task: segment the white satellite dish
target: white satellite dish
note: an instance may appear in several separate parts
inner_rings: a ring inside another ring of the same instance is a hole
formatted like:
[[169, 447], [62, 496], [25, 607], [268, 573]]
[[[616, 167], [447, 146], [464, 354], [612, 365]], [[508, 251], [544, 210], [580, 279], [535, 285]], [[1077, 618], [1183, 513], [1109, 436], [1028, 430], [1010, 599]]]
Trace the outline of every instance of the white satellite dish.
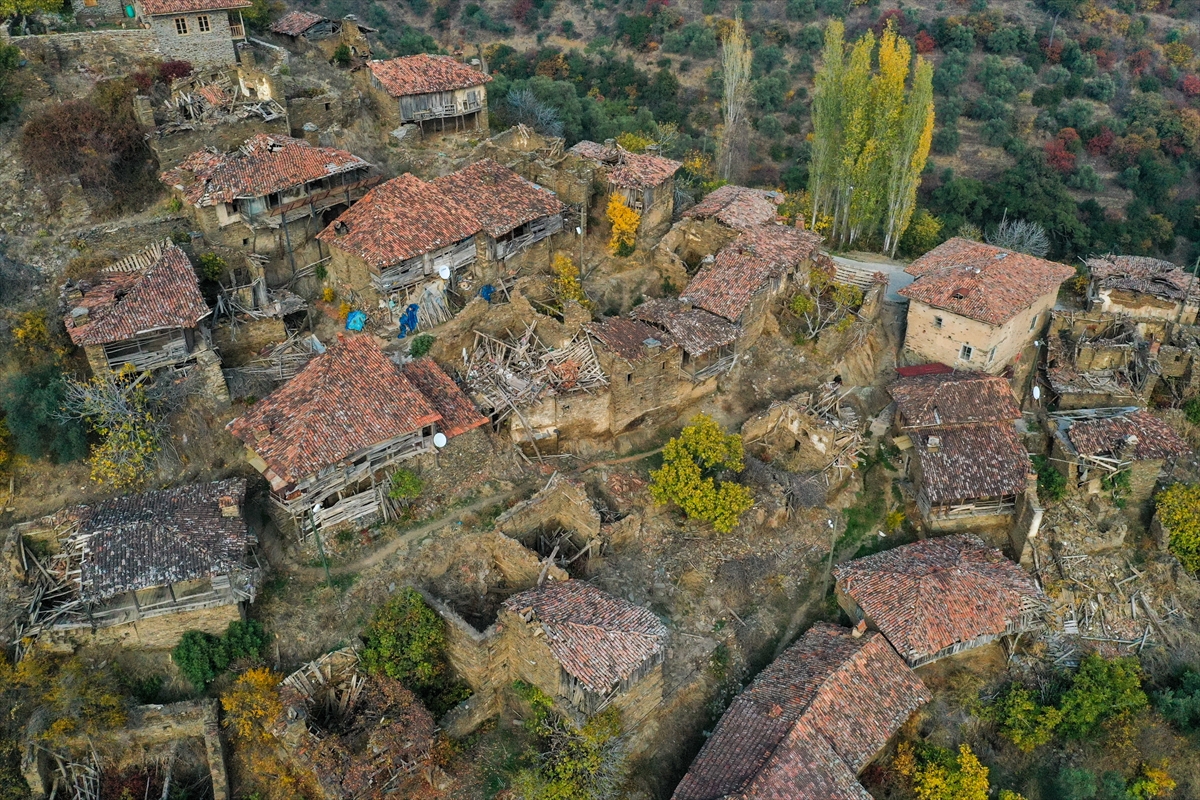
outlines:
[[443, 266], [439, 268], [439, 275], [441, 279], [446, 280], [450, 279], [451, 275], [451, 269], [447, 266]]
[[445, 447], [448, 441], [446, 435], [440, 432], [434, 434], [433, 439], [434, 443], [437, 448], [441, 448]]
[[1040, 396], [1041, 394], [1039, 386], [1035, 385], [1032, 390], [1032, 395], [1035, 400], [1040, 400]]

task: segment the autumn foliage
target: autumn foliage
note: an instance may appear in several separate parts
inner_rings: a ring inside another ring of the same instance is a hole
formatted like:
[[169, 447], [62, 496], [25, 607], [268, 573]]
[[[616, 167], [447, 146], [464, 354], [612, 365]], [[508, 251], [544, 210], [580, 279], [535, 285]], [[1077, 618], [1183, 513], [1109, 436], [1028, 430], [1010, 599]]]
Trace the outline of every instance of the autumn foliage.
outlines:
[[727, 435], [711, 417], [700, 413], [677, 437], [670, 440], [663, 449], [663, 467], [651, 472], [650, 494], [658, 504], [674, 503], [679, 506], [689, 518], [710, 522], [718, 532], [727, 533], [735, 528], [742, 513], [752, 507], [753, 499], [749, 489], [732, 481], [717, 479], [720, 474], [741, 472], [744, 467], [742, 439], [736, 434]]
[[623, 257], [631, 255], [635, 251], [637, 231], [641, 220], [640, 214], [626, 204], [622, 196], [616, 192], [612, 192], [607, 209], [607, 215], [612, 227], [609, 247], [612, 254]]

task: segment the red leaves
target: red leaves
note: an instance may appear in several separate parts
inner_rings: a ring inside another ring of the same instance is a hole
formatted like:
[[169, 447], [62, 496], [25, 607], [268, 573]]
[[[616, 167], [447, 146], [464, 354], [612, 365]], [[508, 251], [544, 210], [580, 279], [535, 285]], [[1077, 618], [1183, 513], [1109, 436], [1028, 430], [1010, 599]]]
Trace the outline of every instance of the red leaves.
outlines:
[[1074, 171], [1076, 166], [1076, 153], [1073, 151], [1079, 149], [1080, 136], [1074, 128], [1063, 128], [1055, 139], [1047, 143], [1043, 148], [1049, 165], [1061, 173], [1068, 174]]
[[192, 63], [181, 60], [163, 61], [159, 67], [159, 75], [160, 79], [169, 84], [171, 81], [191, 75], [193, 71]]
[[927, 31], [919, 31], [914, 40], [917, 53], [922, 54], [927, 54], [933, 51], [936, 47], [936, 43], [933, 37]]
[[1188, 74], [1184, 76], [1179, 82], [1179, 89], [1184, 95], [1190, 98], [1200, 96], [1200, 76]]
[[1086, 149], [1089, 154], [1094, 156], [1107, 155], [1115, 140], [1115, 135], [1108, 127], [1102, 127], [1101, 132], [1087, 141], [1086, 145]]

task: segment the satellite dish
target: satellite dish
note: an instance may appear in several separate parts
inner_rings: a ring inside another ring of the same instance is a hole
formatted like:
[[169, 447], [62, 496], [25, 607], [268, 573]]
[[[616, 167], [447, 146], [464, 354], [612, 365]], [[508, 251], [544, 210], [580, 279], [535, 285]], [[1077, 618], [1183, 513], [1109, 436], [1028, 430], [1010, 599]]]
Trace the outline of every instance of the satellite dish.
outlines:
[[1032, 390], [1032, 395], [1035, 400], [1040, 400], [1040, 396], [1041, 394], [1039, 386], [1035, 385]]
[[451, 275], [451, 269], [447, 266], [443, 266], [439, 268], [439, 276], [444, 280], [450, 279]]
[[434, 434], [433, 439], [434, 443], [437, 448], [443, 448], [447, 443], [447, 437], [442, 432], [438, 432]]

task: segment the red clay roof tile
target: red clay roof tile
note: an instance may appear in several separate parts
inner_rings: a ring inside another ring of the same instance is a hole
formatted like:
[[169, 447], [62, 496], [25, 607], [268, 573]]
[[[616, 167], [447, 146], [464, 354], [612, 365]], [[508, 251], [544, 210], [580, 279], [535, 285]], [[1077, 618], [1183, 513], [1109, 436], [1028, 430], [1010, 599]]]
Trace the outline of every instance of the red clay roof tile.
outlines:
[[1021, 567], [973, 535], [954, 535], [917, 542], [839, 565], [834, 570], [839, 588], [850, 596], [891, 644], [911, 663], [924, 662], [949, 646], [981, 637], [1003, 634], [1010, 624], [1016, 624], [1031, 605], [1040, 603], [1043, 597], [1035, 582]]
[[899, 291], [900, 295], [955, 314], [997, 326], [1002, 325], [1075, 274], [1071, 267], [998, 247], [955, 237], [940, 245], [911, 263], [904, 271], [917, 277], [913, 283]]
[[934, 506], [958, 504], [982, 499], [1015, 496], [1024, 491], [1031, 468], [1029, 456], [1012, 422], [942, 428], [935, 427], [925, 428], [911, 435], [921, 472], [920, 489]]
[[387, 60], [373, 60], [367, 63], [371, 72], [391, 97], [397, 97], [455, 90], [482, 85], [494, 79], [490, 76], [448, 56], [419, 54]]
[[[585, 324], [585, 329], [597, 339], [604, 348], [631, 363], [635, 363], [663, 350], [675, 346], [674, 341], [670, 334], [646, 323], [632, 319], [617, 317], [606, 317], [599, 321]], [[646, 343], [657, 342], [657, 346]]]
[[151, 16], [231, 9], [247, 8], [253, 5], [249, 0], [139, 0], [139, 4], [146, 15]]
[[783, 195], [778, 192], [733, 185], [727, 185], [718, 188], [701, 200], [701, 202], [683, 212], [682, 217], [700, 219], [715, 218], [718, 222], [729, 227], [743, 229], [771, 223], [775, 220], [778, 213], [778, 206], [783, 200]]
[[299, 36], [317, 24], [327, 20], [322, 15], [307, 11], [299, 10], [293, 10], [277, 20], [270, 26], [269, 31], [276, 33], [291, 36]]
[[667, 332], [690, 356], [697, 357], [723, 346], [733, 344], [741, 334], [741, 328], [710, 312], [697, 308], [687, 308], [677, 299], [654, 299], [635, 307], [630, 315], [633, 319], [649, 323]]
[[407, 173], [375, 187], [317, 236], [321, 241], [360, 257], [375, 269], [384, 269], [414, 257], [441, 249], [473, 236], [481, 230], [481, 224], [473, 211], [455, 201], [436, 186]]
[[1188, 444], [1164, 421], [1143, 410], [1139, 410], [1126, 414], [1091, 420], [1080, 420], [1073, 423], [1067, 431], [1068, 438], [1079, 454], [1091, 456], [1115, 456], [1120, 452], [1127, 438], [1134, 435], [1137, 439], [1133, 457], [1138, 460], [1166, 459], [1184, 454], [1190, 451]]
[[83, 293], [83, 300], [77, 305], [88, 310], [87, 321], [79, 325], [69, 314], [64, 324], [73, 343], [80, 346], [105, 344], [129, 339], [155, 331], [179, 328], [191, 329], [211, 313], [199, 289], [198, 279], [188, 256], [175, 245], [167, 243], [154, 246], [147, 250], [141, 263], [150, 263], [144, 268], [131, 271], [111, 271], [103, 273], [94, 287]]
[[1093, 279], [1101, 289], [1114, 289], [1146, 294], [1177, 302], [1186, 298], [1193, 303], [1200, 299], [1200, 283], [1193, 274], [1172, 262], [1141, 256], [1109, 255], [1088, 258], [1087, 263]]
[[1002, 377], [967, 371], [953, 372], [947, 369], [903, 377], [890, 384], [888, 390], [894, 400], [904, 428], [1000, 422], [1010, 422], [1021, 418], [1021, 413], [1008, 381]]
[[502, 236], [524, 224], [540, 218], [562, 213], [565, 207], [554, 193], [527, 180], [491, 159], [483, 159], [448, 175], [436, 179], [431, 183], [462, 207], [473, 209], [484, 230], [494, 239]]
[[484, 425], [488, 422], [453, 379], [431, 358], [425, 357], [410, 362], [403, 367], [403, 373], [430, 402], [435, 410], [442, 418], [438, 425], [439, 430], [448, 437], [453, 437]]

